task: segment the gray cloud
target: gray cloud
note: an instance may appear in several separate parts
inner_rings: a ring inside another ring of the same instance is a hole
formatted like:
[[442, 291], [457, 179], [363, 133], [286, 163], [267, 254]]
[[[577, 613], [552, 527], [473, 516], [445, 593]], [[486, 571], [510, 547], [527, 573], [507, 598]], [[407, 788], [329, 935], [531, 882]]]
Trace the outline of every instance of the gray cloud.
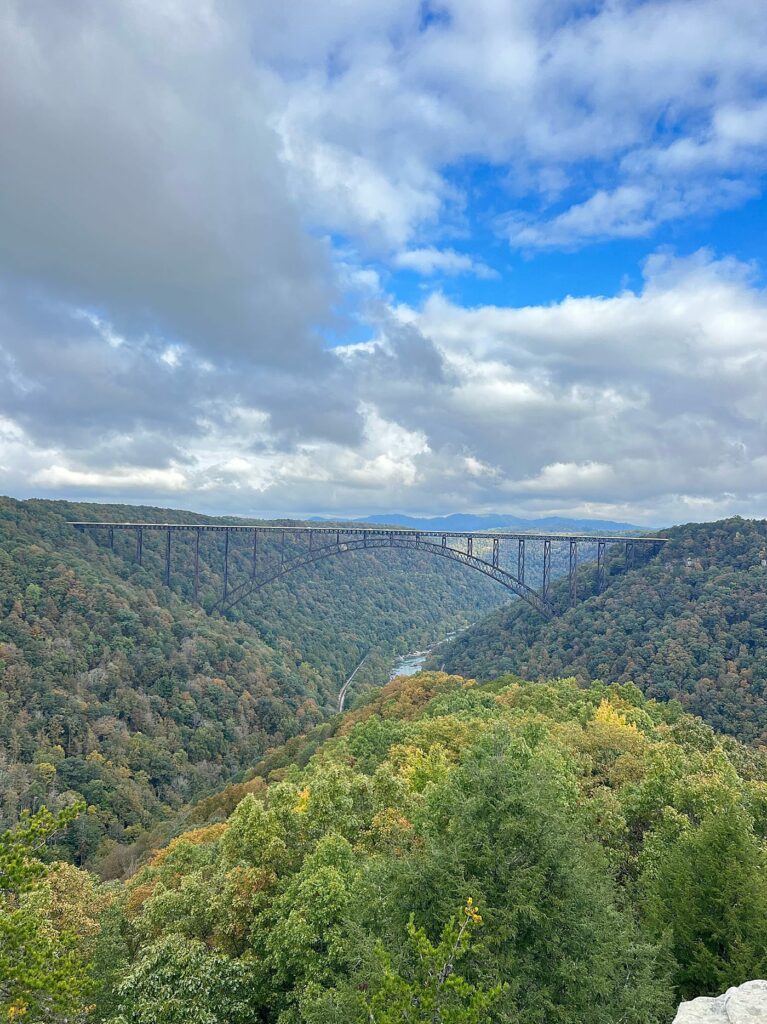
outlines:
[[328, 317], [334, 289], [325, 247], [305, 233], [286, 189], [264, 87], [247, 51], [251, 25], [242, 21], [235, 5], [102, 3], [86, 0], [64, 6], [47, 0], [11, 1], [0, 15], [0, 120], [3, 132], [3, 159], [0, 163], [0, 266], [8, 274], [24, 278], [77, 305], [107, 311], [114, 329], [131, 337], [149, 333], [180, 340], [203, 356], [322, 373], [326, 361], [311, 328]]
[[[748, 267], [702, 253], [683, 261], [664, 255], [648, 260], [644, 289], [610, 298], [567, 299], [546, 307], [464, 309], [435, 294], [422, 309], [379, 310], [377, 341], [337, 350], [334, 370], [314, 386], [274, 374], [253, 395], [231, 374], [170, 358], [165, 350], [110, 343], [107, 327], [78, 319], [65, 337], [31, 307], [4, 314], [3, 338], [28, 314], [25, 334], [17, 334], [14, 373], [4, 375], [0, 390], [0, 469], [9, 489], [24, 493], [123, 496], [252, 513], [270, 510], [359, 512], [376, 507], [423, 511], [449, 508], [504, 509], [534, 512], [579, 511], [655, 522], [739, 512], [760, 513], [767, 504], [767, 296], [753, 283]], [[264, 412], [265, 389], [276, 383], [285, 418]], [[316, 416], [316, 436], [300, 439], [294, 422], [311, 423]]]
[[[339, 295], [327, 246], [307, 233], [288, 190], [270, 117], [268, 85], [251, 59], [248, 45], [253, 26], [236, 4], [104, 4], [87, 0], [71, 5], [37, 0], [7, 4], [0, 15], [0, 119], [4, 154], [0, 166], [0, 274], [4, 275], [2, 351], [8, 372], [0, 386], [1, 406], [40, 444], [57, 441], [83, 452], [104, 431], [126, 451], [126, 436], [172, 429], [191, 439], [224, 421], [232, 404], [245, 403], [271, 416], [278, 445], [307, 436], [358, 443], [360, 424], [353, 395], [335, 384], [336, 364], [316, 331], [335, 322], [332, 307]], [[101, 320], [112, 337], [106, 338], [97, 325]], [[157, 446], [171, 455], [175, 449], [166, 443]]]

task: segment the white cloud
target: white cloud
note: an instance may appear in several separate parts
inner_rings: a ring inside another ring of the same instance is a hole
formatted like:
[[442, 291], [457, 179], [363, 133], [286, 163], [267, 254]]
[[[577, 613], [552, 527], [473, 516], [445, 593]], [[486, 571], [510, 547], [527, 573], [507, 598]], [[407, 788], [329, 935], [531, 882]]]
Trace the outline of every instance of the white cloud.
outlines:
[[556, 495], [560, 497], [572, 493], [581, 494], [585, 488], [602, 487], [612, 484], [614, 477], [613, 468], [606, 464], [588, 461], [584, 463], [558, 462], [544, 466], [535, 477], [509, 485], [523, 491]]
[[648, 235], [656, 225], [656, 219], [650, 212], [655, 196], [645, 187], [624, 185], [611, 192], [601, 190], [595, 193], [585, 202], [572, 207], [546, 223], [525, 223], [525, 218], [512, 218], [508, 224], [509, 238], [512, 243], [523, 248], [552, 247], [561, 248], [583, 240], [622, 237], [640, 237]]
[[[449, 170], [473, 160], [486, 162], [513, 186], [538, 194], [542, 208], [520, 225], [524, 245], [556, 244], [560, 233], [571, 246], [606, 237], [642, 237], [664, 222], [744, 200], [767, 165], [764, 128], [764, 81], [767, 68], [767, 20], [754, 0], [669, 0], [663, 3], [614, 3], [585, 7], [574, 0], [512, 4], [479, 0], [470, 5], [449, 0], [440, 6], [444, 17], [424, 30], [417, 0], [387, 4], [362, 0], [352, 10], [341, 0], [319, 6], [300, 0], [287, 18], [275, 9], [259, 27], [259, 56], [271, 68], [278, 127], [292, 172], [302, 184], [306, 203], [320, 221], [387, 247], [401, 247], [443, 222], [463, 218], [467, 196], [458, 190]], [[561, 208], [552, 215], [546, 205], [556, 198]], [[519, 214], [510, 195], [509, 212]]]
[[767, 387], [767, 296], [751, 284], [749, 268], [702, 253], [683, 262], [663, 254], [648, 262], [644, 290], [607, 298], [568, 299], [546, 307], [464, 309], [437, 295], [410, 321], [434, 343], [445, 359], [451, 389], [407, 418], [410, 426], [429, 423], [429, 443], [435, 455], [459, 445], [498, 470], [497, 482], [482, 481], [497, 503], [512, 500], [528, 509], [535, 494], [552, 508], [566, 501], [582, 506], [611, 505], [648, 509], [647, 515], [676, 515], [690, 496], [705, 495], [719, 508], [759, 508], [767, 499], [767, 477], [764, 470], [767, 415], [761, 397]]
[[30, 479], [33, 485], [59, 490], [82, 489], [107, 493], [154, 493], [165, 495], [187, 491], [191, 480], [182, 471], [176, 468], [158, 470], [146, 468], [139, 469], [115, 468], [106, 472], [85, 471], [55, 464], [33, 473]]
[[393, 263], [397, 268], [410, 270], [427, 277], [442, 274], [449, 276], [467, 274], [486, 279], [497, 277], [498, 273], [483, 263], [463, 253], [459, 253], [452, 249], [438, 249], [434, 247], [428, 247], [401, 251], [394, 256]]
[[[229, 322], [216, 340], [236, 350], [244, 344], [242, 318], [283, 318], [274, 327], [294, 336], [327, 310], [329, 282], [321, 249], [296, 232], [300, 218], [383, 251], [431, 251], [446, 222], [462, 226], [472, 198], [452, 169], [484, 161], [512, 186], [537, 193], [542, 208], [534, 214], [508, 200], [512, 241], [525, 246], [579, 244], [605, 237], [642, 237], [662, 222], [744, 200], [765, 166], [767, 20], [754, 0], [668, 0], [664, 3], [614, 3], [585, 8], [574, 0], [512, 4], [489, 0], [442, 3], [443, 18], [424, 28], [420, 0], [330, 0], [322, 5], [298, 0], [287, 8], [261, 2], [129, 4], [30, 7], [11, 0], [0, 19], [5, 54], [1, 116], [7, 147], [2, 191], [15, 199], [2, 213], [15, 266], [30, 266], [33, 245], [46, 244], [46, 273], [86, 297], [96, 286], [125, 303], [128, 285], [152, 297], [153, 313], [202, 344], [213, 325], [193, 300], [212, 301]], [[252, 266], [269, 267], [271, 303], [243, 288]], [[180, 260], [187, 276], [198, 272], [187, 316], [170, 271]], [[104, 239], [121, 238], [119, 275], [108, 281]], [[303, 291], [302, 319], [285, 299], [298, 288]], [[44, 154], [54, 149], [59, 157], [46, 186]], [[58, 236], [81, 235], [75, 260]]]
[[704, 211], [708, 214], [738, 205], [756, 193], [755, 188], [741, 181], [716, 181], [709, 184], [694, 180], [683, 185], [644, 178], [644, 184], [628, 184], [619, 186], [611, 191], [599, 190], [582, 203], [572, 205], [562, 213], [547, 220], [520, 214], [500, 218], [499, 223], [513, 246], [525, 249], [568, 249], [581, 247], [589, 242], [620, 238], [648, 238], [660, 224]]

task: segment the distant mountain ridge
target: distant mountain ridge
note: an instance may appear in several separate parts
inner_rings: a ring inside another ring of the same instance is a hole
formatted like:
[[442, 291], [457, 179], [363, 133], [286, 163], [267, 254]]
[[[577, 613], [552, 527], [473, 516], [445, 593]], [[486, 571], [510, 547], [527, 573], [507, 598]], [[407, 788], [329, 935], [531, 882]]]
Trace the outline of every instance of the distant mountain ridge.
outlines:
[[[368, 516], [355, 518], [350, 522], [383, 525], [393, 525], [431, 532], [452, 531], [465, 532], [506, 528], [523, 531], [532, 530], [559, 532], [573, 531], [582, 532], [611, 532], [635, 531], [648, 528], [628, 523], [596, 519], [583, 519], [551, 516], [533, 519], [527, 519], [508, 514], [467, 514], [456, 513], [443, 516], [427, 517], [417, 517], [394, 513], [376, 513]], [[323, 520], [330, 517], [312, 517], [316, 520]]]

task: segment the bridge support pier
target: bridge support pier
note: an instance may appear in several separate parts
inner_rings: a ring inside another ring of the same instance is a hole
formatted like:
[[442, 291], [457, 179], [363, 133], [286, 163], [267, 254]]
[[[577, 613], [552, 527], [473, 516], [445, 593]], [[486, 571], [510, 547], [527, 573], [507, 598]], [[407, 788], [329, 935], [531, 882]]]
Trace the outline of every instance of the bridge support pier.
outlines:
[[633, 541], [627, 541], [625, 545], [625, 563], [626, 569], [633, 569], [634, 565], [634, 545]]
[[600, 595], [604, 589], [605, 581], [605, 556], [606, 544], [604, 540], [598, 540], [597, 568], [597, 591]]
[[171, 532], [169, 528], [166, 532], [165, 561], [164, 581], [166, 586], [170, 587], [171, 559]]
[[544, 541], [542, 585], [542, 595], [544, 604], [548, 605], [549, 598], [551, 542], [548, 537]]
[[575, 606], [577, 599], [577, 567], [578, 551], [577, 540], [571, 538], [569, 546], [569, 598], [571, 607]]
[[199, 605], [199, 562], [200, 546], [201, 532], [200, 528], [197, 527], [195, 539], [194, 577], [193, 589], [194, 597], [194, 603]]
[[225, 606], [228, 594], [229, 561], [229, 539], [230, 533], [227, 529], [225, 533], [224, 570], [223, 579], [223, 590], [222, 607]]

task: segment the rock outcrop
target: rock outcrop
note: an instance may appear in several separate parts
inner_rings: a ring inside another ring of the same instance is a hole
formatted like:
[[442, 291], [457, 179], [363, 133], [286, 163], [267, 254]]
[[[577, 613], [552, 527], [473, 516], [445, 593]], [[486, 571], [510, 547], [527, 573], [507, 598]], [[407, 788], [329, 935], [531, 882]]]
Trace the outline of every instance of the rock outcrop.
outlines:
[[767, 980], [754, 980], [729, 989], [725, 994], [718, 997], [699, 997], [681, 1004], [674, 1020], [673, 1024], [767, 1024]]

